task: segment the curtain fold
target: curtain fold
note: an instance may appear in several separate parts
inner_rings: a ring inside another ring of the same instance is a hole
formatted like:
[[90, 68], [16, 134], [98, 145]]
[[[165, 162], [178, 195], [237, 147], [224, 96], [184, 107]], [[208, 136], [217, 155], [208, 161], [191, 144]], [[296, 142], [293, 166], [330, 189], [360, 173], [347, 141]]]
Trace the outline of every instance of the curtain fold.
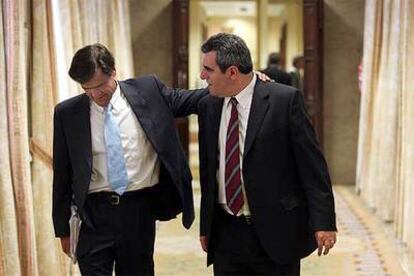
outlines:
[[32, 191], [30, 169], [29, 137], [28, 128], [28, 101], [27, 97], [28, 89], [28, 43], [29, 37], [28, 28], [24, 27], [29, 23], [28, 10], [29, 1], [21, 0], [3, 0], [4, 31], [6, 59], [6, 94], [8, 130], [9, 148], [9, 156], [11, 164], [11, 176], [13, 188], [15, 204], [17, 224], [17, 234], [18, 240], [21, 275], [37, 275], [36, 246]]
[[[11, 169], [9, 145], [8, 126], [8, 120], [2, 119], [0, 122], [0, 205], [0, 275], [21, 275], [19, 252], [17, 230], [17, 225], [15, 207]], [[7, 99], [6, 80], [5, 51], [4, 23], [3, 23], [6, 13], [3, 9], [4, 5], [0, 5], [0, 93], [0, 118], [7, 118]]]
[[54, 67], [56, 78], [56, 88], [57, 102], [61, 101], [76, 95], [82, 92], [75, 82], [70, 81], [67, 73], [70, 65], [71, 59], [75, 51], [84, 45], [83, 38], [86, 34], [84, 29], [82, 27], [82, 20], [86, 20], [93, 24], [97, 15], [88, 14], [86, 17], [81, 13], [82, 9], [82, 3], [88, 3], [91, 1], [67, 0], [47, 0], [51, 2], [51, 12], [50, 17], [53, 19], [50, 26], [53, 31], [53, 36], [52, 40], [54, 47], [55, 62]]
[[119, 79], [123, 79], [130, 78], [134, 76], [131, 36], [130, 26], [129, 9], [129, 1], [110, 1], [109, 4], [110, 4], [109, 11], [110, 11], [109, 18], [118, 18], [119, 20], [108, 22], [107, 26], [109, 26], [108, 39], [108, 43], [107, 45], [111, 50], [114, 55], [116, 60], [117, 76]]
[[[382, 28], [383, 29], [382, 44], [379, 67], [379, 71], [377, 93], [375, 100], [373, 127], [372, 156], [371, 163], [374, 170], [371, 179], [371, 186], [375, 187], [374, 197], [374, 206], [379, 217], [386, 221], [392, 221], [394, 218], [394, 211], [396, 200], [397, 167], [396, 167], [399, 157], [397, 151], [398, 140], [400, 131], [398, 128], [398, 105], [401, 94], [401, 76], [400, 63], [401, 59], [400, 44], [401, 33], [399, 32], [400, 24], [400, 1], [385, 0], [384, 3], [384, 12]], [[387, 201], [386, 205], [382, 204]]]
[[379, 59], [382, 37], [382, 28], [381, 30], [383, 7], [383, 0], [367, 0], [365, 9], [364, 38], [363, 69], [361, 92], [359, 132], [358, 145], [356, 184], [357, 190], [365, 200], [370, 207], [375, 206], [371, 196], [373, 193], [373, 188], [369, 179], [372, 174], [368, 166], [371, 162], [372, 157], [370, 143], [372, 139], [372, 132], [370, 131], [373, 123], [374, 100], [377, 93], [377, 85], [376, 81], [379, 73]]
[[[367, 1], [364, 43], [363, 81], [361, 107], [357, 180], [357, 186], [360, 190], [361, 196], [377, 213], [383, 219], [389, 221], [393, 220], [396, 195], [397, 163], [398, 117], [398, 100], [400, 96], [400, 75], [399, 66], [400, 56], [399, 45], [400, 33], [394, 29], [399, 26], [399, 1], [383, 0], [385, 1]], [[389, 203], [384, 206], [383, 202]]]
[[375, 211], [377, 216], [386, 221], [393, 221], [397, 236], [414, 256], [414, 205], [413, 201], [414, 187], [414, 77], [414, 71], [411, 64], [414, 57], [414, 9], [412, 0], [402, 0], [398, 1], [386, 0], [367, 0], [365, 22], [364, 43], [363, 78], [362, 88], [357, 173], [357, 190], [361, 196]]
[[404, 0], [402, 10], [402, 23], [401, 27], [402, 37], [401, 49], [403, 57], [401, 63], [402, 69], [402, 90], [402, 96], [400, 101], [402, 106], [400, 114], [401, 128], [400, 150], [401, 158], [400, 162], [399, 197], [398, 211], [396, 213], [396, 227], [397, 236], [406, 244], [411, 255], [414, 257], [414, 226], [414, 181], [414, 109], [414, 69], [412, 65], [412, 60], [414, 60], [414, 5], [412, 1], [408, 0]]
[[51, 26], [50, 14], [51, 8], [47, 0], [32, 0], [32, 50], [31, 55], [32, 59], [31, 64], [30, 102], [31, 108], [31, 150], [33, 154], [33, 160], [31, 165], [35, 221], [37, 252], [38, 271], [40, 275], [64, 275], [68, 273], [68, 269], [69, 263], [66, 256], [62, 252], [59, 240], [55, 239], [51, 214], [52, 191], [51, 187], [52, 171], [51, 161], [52, 149], [53, 123], [51, 119], [53, 116], [53, 109], [56, 102], [56, 79], [53, 61], [55, 60], [53, 50], [53, 34]]
[[0, 121], [0, 275], [80, 275], [77, 267], [70, 264], [68, 257], [62, 253], [59, 240], [55, 238], [51, 214], [52, 190], [52, 172], [53, 108], [56, 103], [82, 92], [79, 86], [69, 78], [67, 73], [72, 56], [76, 50], [88, 44], [100, 41], [108, 46], [114, 53], [117, 63], [118, 75], [132, 77], [132, 49], [129, 28], [129, 8], [127, 2], [122, 0], [88, 0], [2, 0], [0, 8], [0, 117], [5, 118]]

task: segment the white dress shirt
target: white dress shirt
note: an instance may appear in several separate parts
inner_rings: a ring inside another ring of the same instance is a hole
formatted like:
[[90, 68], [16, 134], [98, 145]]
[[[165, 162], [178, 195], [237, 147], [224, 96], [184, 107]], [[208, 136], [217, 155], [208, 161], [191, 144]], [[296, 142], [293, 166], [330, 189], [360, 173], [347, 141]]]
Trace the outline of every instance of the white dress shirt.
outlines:
[[[132, 191], [152, 186], [158, 183], [159, 179], [159, 171], [160, 165], [157, 154], [149, 141], [136, 116], [119, 87], [119, 83], [109, 103], [113, 106], [112, 113], [119, 128], [126, 166], [128, 178], [128, 186], [126, 191]], [[92, 139], [92, 154], [93, 158], [92, 173], [89, 189], [89, 193], [104, 191], [113, 191], [108, 181], [107, 172], [106, 153], [104, 135], [104, 109], [91, 100], [90, 107], [91, 139]]]
[[[241, 181], [242, 183], [244, 199], [244, 204], [238, 215], [244, 214], [249, 217], [250, 213], [248, 206], [247, 198], [245, 193], [243, 175], [243, 157], [246, 133], [251, 104], [256, 80], [256, 74], [253, 74], [253, 77], [250, 83], [238, 94], [234, 96], [238, 102], [237, 106], [239, 123], [239, 136], [240, 158]], [[218, 194], [218, 203], [222, 205], [225, 210], [231, 214], [231, 212], [227, 205], [225, 187], [225, 154], [227, 130], [231, 114], [231, 105], [230, 101], [231, 97], [225, 97], [223, 103], [220, 125], [218, 146], [219, 154], [219, 168], [217, 172], [217, 180], [219, 185]]]

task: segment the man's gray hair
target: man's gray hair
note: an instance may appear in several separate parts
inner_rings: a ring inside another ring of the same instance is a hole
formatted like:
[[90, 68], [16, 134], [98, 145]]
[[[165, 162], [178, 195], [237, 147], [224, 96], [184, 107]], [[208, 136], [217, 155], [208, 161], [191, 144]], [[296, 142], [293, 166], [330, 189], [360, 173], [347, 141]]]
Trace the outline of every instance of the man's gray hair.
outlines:
[[243, 39], [238, 36], [233, 34], [224, 33], [220, 33], [212, 36], [203, 43], [201, 50], [204, 53], [215, 51], [217, 55], [215, 60], [223, 74], [230, 66], [236, 66], [241, 73], [246, 74], [251, 72], [253, 67], [252, 65], [252, 61], [250, 52]]

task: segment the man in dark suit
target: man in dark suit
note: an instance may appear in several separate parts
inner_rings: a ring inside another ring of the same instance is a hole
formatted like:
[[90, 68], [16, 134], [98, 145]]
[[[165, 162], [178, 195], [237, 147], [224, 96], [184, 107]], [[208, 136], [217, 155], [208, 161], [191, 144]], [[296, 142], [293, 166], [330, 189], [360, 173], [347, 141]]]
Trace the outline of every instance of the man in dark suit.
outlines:
[[287, 72], [283, 71], [280, 67], [280, 55], [277, 53], [272, 53], [268, 56], [267, 67], [267, 68], [262, 70], [261, 72], [262, 72], [278, 83], [284, 84], [289, 86], [292, 85], [292, 77]]
[[303, 92], [303, 77], [304, 65], [305, 65], [303, 56], [298, 56], [294, 57], [292, 64], [295, 69], [293, 70], [295, 71], [290, 72], [290, 74], [292, 81], [292, 86], [296, 87], [297, 88], [301, 91]]
[[249, 50], [243, 40], [235, 35], [219, 34], [208, 39], [202, 46], [203, 58], [203, 69], [200, 77], [207, 81], [210, 94], [199, 102], [199, 137], [201, 196], [200, 240], [202, 248], [207, 252], [207, 264], [214, 263], [214, 275], [300, 275], [300, 259], [308, 255], [318, 247], [318, 254], [327, 254], [336, 241], [336, 228], [333, 195], [327, 166], [316, 139], [314, 131], [308, 119], [300, 92], [294, 88], [276, 83], [265, 83], [257, 79], [252, 72], [252, 63]]
[[116, 275], [154, 275], [153, 252], [155, 233], [155, 219], [168, 220], [174, 218], [179, 212], [183, 212], [182, 223], [188, 229], [194, 220], [193, 200], [191, 185], [191, 174], [174, 123], [174, 117], [187, 115], [197, 111], [198, 101], [207, 94], [207, 90], [201, 90], [190, 93], [168, 88], [153, 76], [149, 76], [121, 81], [117, 81], [114, 58], [102, 44], [93, 44], [80, 49], [73, 57], [69, 75], [82, 86], [85, 93], [66, 100], [56, 106], [54, 118], [53, 179], [53, 219], [56, 236], [60, 238], [63, 250], [68, 255], [70, 246], [70, 230], [68, 221], [71, 215], [71, 206], [76, 206], [79, 211], [82, 222], [77, 250], [77, 257], [81, 273], [85, 275], [112, 275], [114, 263]]

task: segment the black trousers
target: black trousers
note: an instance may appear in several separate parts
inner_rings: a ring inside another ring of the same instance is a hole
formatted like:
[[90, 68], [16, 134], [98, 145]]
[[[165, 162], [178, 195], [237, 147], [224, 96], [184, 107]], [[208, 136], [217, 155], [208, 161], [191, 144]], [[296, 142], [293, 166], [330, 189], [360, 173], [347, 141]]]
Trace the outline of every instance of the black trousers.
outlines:
[[236, 217], [229, 214], [220, 207], [216, 207], [213, 226], [213, 233], [211, 239], [211, 246], [208, 250], [213, 250], [213, 265], [214, 275], [220, 276], [223, 275], [277, 275], [286, 275], [293, 276], [300, 275], [300, 259], [290, 264], [279, 264], [269, 257], [261, 245], [255, 229], [250, 220], [246, 220], [245, 216]]
[[125, 193], [120, 197], [114, 193], [104, 192], [94, 193], [89, 195], [85, 204], [86, 211], [91, 219], [94, 229], [91, 228], [84, 223], [81, 227], [77, 252], [79, 267], [82, 275], [112, 275], [114, 268], [116, 275], [154, 275], [154, 266], [153, 257], [155, 233], [155, 222], [153, 208], [151, 204], [153, 195], [150, 188], [138, 191]]

